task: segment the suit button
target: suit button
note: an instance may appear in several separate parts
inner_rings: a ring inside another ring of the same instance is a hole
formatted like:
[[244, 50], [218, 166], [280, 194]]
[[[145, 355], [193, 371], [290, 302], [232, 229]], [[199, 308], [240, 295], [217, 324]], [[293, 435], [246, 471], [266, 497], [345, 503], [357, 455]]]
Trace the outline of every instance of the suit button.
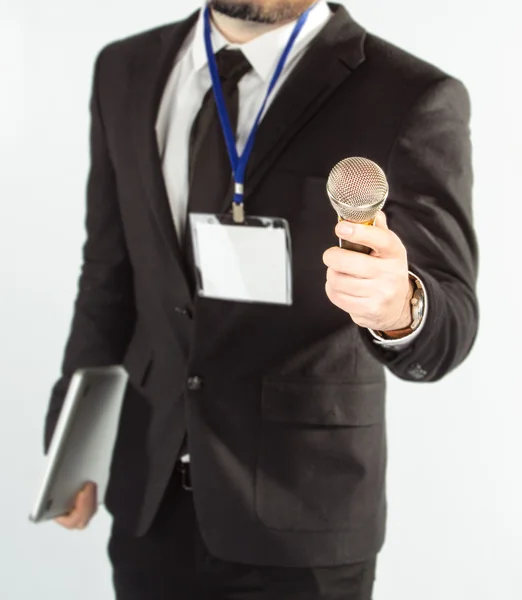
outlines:
[[200, 391], [203, 386], [203, 380], [201, 377], [197, 376], [192, 376], [187, 379], [187, 384], [189, 391]]
[[423, 368], [420, 364], [410, 365], [410, 369], [408, 372], [410, 376], [414, 379], [419, 381], [425, 378], [427, 374], [427, 371], [423, 369]]
[[179, 314], [190, 318], [191, 316], [191, 314], [189, 310], [185, 308], [177, 306], [177, 307], [174, 308], [174, 311]]

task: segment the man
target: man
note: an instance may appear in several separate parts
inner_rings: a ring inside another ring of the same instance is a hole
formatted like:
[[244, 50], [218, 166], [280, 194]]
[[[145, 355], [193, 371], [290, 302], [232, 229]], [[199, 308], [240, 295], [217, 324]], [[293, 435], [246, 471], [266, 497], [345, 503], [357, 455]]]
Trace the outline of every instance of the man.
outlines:
[[[241, 153], [274, 71], [299, 17], [310, 9], [263, 117], [246, 174], [245, 207], [247, 214], [287, 218], [291, 231], [294, 300], [291, 306], [198, 298], [194, 274], [193, 242], [186, 226], [190, 212], [228, 213], [232, 202], [231, 170], [214, 101], [205, 44], [203, 11], [180, 22], [109, 45], [96, 62], [92, 100], [92, 166], [88, 186], [87, 237], [75, 313], [60, 380], [55, 387], [48, 412], [45, 443], [49, 444], [71, 374], [78, 367], [123, 363], [130, 375], [105, 503], [115, 519], [109, 548], [117, 597], [122, 600], [229, 598], [371, 599], [377, 554], [384, 543], [386, 454], [384, 406], [385, 367], [402, 379], [419, 383], [439, 380], [463, 361], [473, 344], [477, 328], [476, 274], [477, 250], [471, 219], [471, 182], [468, 96], [460, 82], [366, 32], [338, 5], [308, 0], [211, 0], [212, 43], [238, 148]], [[391, 194], [374, 227], [341, 223], [334, 229], [335, 215], [325, 194], [326, 178], [336, 162], [351, 155], [367, 157], [385, 169]], [[95, 488], [89, 484], [79, 493], [75, 509], [58, 522], [71, 529], [85, 527], [95, 510]], [[372, 248], [370, 255], [339, 248], [335, 236]]]

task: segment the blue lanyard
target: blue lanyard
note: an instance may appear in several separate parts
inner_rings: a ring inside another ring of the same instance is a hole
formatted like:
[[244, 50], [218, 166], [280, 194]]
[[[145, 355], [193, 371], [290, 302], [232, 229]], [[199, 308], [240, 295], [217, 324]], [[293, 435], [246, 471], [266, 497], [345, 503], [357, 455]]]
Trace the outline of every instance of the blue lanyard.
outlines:
[[226, 106], [216, 60], [212, 46], [210, 9], [207, 4], [204, 16], [204, 33], [207, 56], [212, 82], [214, 95], [230, 161], [235, 184], [234, 202], [237, 206], [243, 204], [245, 174], [261, 119], [274, 89], [279, 79], [297, 38], [303, 27], [314, 5], [313, 5], [303, 13], [297, 22], [290, 38], [282, 54], [268, 88], [267, 93], [254, 123], [252, 130], [247, 140], [243, 154], [239, 156], [237, 152], [235, 134], [232, 128]]

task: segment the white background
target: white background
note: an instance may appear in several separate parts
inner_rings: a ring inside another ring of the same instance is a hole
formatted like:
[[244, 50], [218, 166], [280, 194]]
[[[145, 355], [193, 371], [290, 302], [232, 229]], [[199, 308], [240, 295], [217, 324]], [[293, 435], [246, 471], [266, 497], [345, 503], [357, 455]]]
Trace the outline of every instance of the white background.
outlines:
[[[500, 0], [488, 5], [471, 0], [427, 2], [416, 0], [351, 0], [346, 2], [354, 17], [371, 30], [463, 79], [472, 95], [476, 182], [475, 196], [476, 224], [482, 247], [480, 290], [482, 321], [479, 341], [467, 364], [440, 383], [429, 386], [390, 381], [389, 406], [390, 457], [389, 480], [390, 517], [387, 543], [379, 564], [375, 600], [513, 600], [522, 598], [522, 469], [520, 333], [520, 259], [522, 210], [519, 196], [521, 164], [520, 8], [515, 0]], [[7, 600], [57, 599], [106, 600], [113, 598], [105, 549], [109, 518], [103, 513], [85, 533], [68, 533], [51, 524], [36, 527], [26, 521], [41, 468], [41, 431], [50, 387], [56, 378], [72, 311], [83, 239], [84, 191], [88, 160], [88, 102], [94, 58], [107, 41], [180, 18], [199, 5], [197, 0], [149, 0], [143, 3], [126, 0], [1, 0], [0, 5], [0, 220], [1, 302], [0, 455], [0, 542], [1, 596]]]

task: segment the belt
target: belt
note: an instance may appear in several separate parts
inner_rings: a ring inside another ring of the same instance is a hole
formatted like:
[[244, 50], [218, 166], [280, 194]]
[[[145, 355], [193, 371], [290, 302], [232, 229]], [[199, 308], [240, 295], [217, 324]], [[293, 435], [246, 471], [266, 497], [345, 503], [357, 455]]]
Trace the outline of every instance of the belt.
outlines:
[[182, 486], [184, 490], [188, 491], [192, 491], [191, 477], [190, 472], [190, 458], [188, 454], [184, 454], [177, 462], [176, 465], [176, 469], [180, 472], [182, 481]]

